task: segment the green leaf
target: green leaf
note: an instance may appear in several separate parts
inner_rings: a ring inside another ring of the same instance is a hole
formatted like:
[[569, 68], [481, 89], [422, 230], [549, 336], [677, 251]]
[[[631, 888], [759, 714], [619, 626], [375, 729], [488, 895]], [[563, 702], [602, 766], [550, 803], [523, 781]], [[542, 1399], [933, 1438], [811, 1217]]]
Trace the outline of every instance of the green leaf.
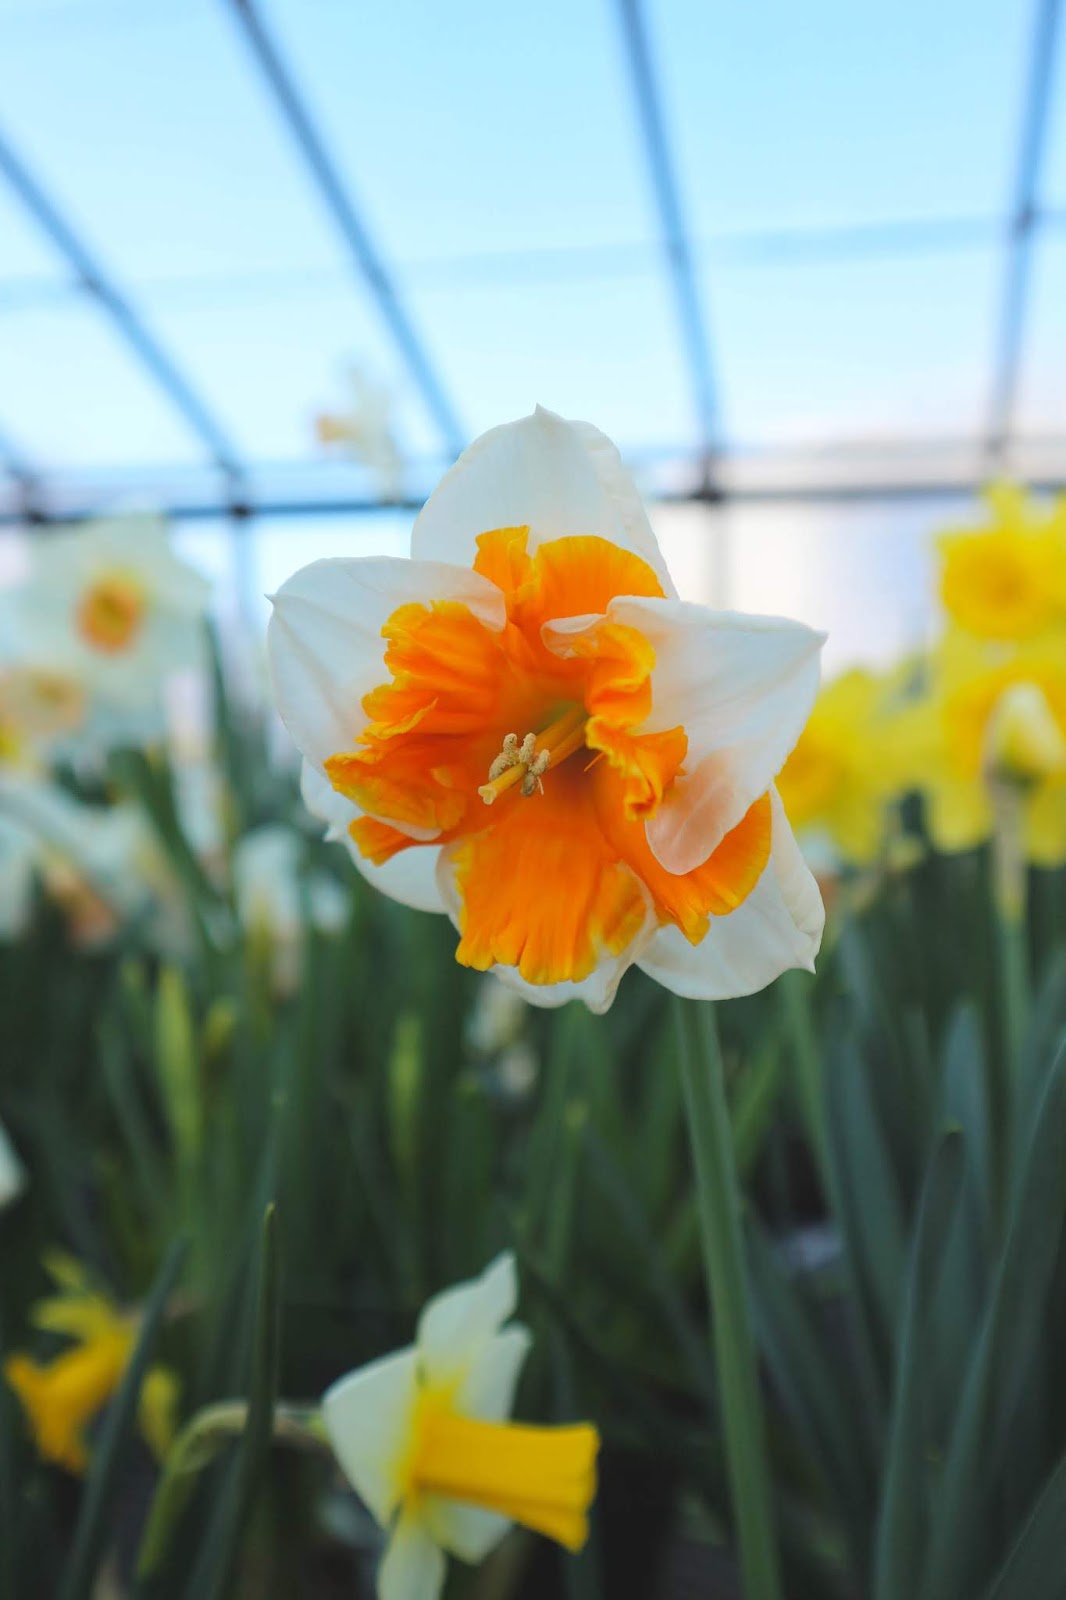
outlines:
[[923, 1424], [923, 1377], [932, 1293], [947, 1234], [958, 1202], [963, 1170], [963, 1143], [959, 1132], [945, 1133], [934, 1154], [928, 1170], [911, 1247], [907, 1286], [901, 1313], [892, 1412], [877, 1532], [874, 1578], [874, 1600], [911, 1600], [918, 1578], [923, 1540], [927, 1465]]
[[203, 1540], [200, 1557], [187, 1590], [188, 1600], [227, 1600], [234, 1591], [235, 1572], [241, 1546], [272, 1439], [280, 1355], [280, 1268], [276, 1206], [268, 1205], [263, 1220], [256, 1291], [247, 1423], [235, 1456], [220, 1491], [216, 1513]]
[[1048, 1480], [1038, 1500], [999, 1572], [984, 1595], [983, 1600], [1061, 1600], [1066, 1591], [1066, 1541], [1063, 1537], [1063, 1529], [1066, 1524], [1066, 1456], [1064, 1456]]
[[747, 1231], [749, 1270], [755, 1321], [762, 1349], [774, 1386], [800, 1434], [800, 1440], [846, 1520], [854, 1570], [862, 1573], [866, 1568], [875, 1495], [874, 1464], [868, 1444], [857, 1425], [863, 1401], [848, 1367], [837, 1366], [827, 1345], [826, 1328], [816, 1322], [797, 1289], [790, 1283], [769, 1239], [758, 1224], [750, 1223]]
[[781, 1589], [779, 1554], [773, 1516], [765, 1424], [752, 1331], [741, 1234], [740, 1199], [718, 1039], [712, 1009], [705, 1004], [678, 1000], [675, 1005], [683, 1088], [696, 1182], [707, 1287], [711, 1302], [718, 1387], [740, 1561], [747, 1600], [779, 1600]]
[[149, 1367], [170, 1294], [178, 1279], [187, 1246], [182, 1238], [172, 1245], [158, 1275], [145, 1308], [135, 1349], [117, 1394], [107, 1412], [95, 1447], [90, 1472], [84, 1490], [73, 1545], [60, 1590], [60, 1600], [84, 1600], [91, 1592], [109, 1530], [119, 1484], [119, 1475], [135, 1425], [142, 1383]]
[[1066, 1050], [1059, 1050], [1039, 1108], [1027, 1157], [1016, 1180], [1010, 1222], [987, 1309], [968, 1370], [946, 1460], [941, 1491], [935, 1507], [931, 1545], [921, 1592], [924, 1600], [963, 1600], [986, 1532], [985, 1512], [988, 1493], [1000, 1480], [1005, 1442], [1018, 1384], [1024, 1381], [1058, 1252], [1066, 1203]]

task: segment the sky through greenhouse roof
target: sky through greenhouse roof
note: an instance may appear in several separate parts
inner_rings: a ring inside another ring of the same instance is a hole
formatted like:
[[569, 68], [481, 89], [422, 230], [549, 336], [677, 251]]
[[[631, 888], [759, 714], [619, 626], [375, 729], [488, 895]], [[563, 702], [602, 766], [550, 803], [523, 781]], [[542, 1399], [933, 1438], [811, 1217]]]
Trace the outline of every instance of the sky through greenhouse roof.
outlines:
[[616, 439], [654, 493], [762, 498], [957, 488], [996, 467], [1049, 483], [1066, 476], [1066, 135], [1059, 0], [902, 0], [891, 6], [780, 0], [543, 0], [534, 8], [455, 0], [0, 0], [0, 515], [66, 515], [139, 499], [206, 516], [235, 507], [306, 513], [376, 504], [381, 486], [363, 467], [325, 455], [313, 435], [316, 411], [343, 408], [351, 366], [387, 391], [406, 471], [401, 496], [414, 503], [472, 434], [542, 403], [595, 421]]

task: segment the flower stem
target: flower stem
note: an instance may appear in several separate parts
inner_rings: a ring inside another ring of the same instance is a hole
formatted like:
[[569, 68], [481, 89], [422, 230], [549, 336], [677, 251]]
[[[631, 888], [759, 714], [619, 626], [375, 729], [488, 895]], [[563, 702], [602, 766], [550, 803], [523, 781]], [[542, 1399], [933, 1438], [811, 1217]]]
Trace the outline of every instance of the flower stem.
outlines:
[[1007, 1073], [1012, 1074], [1018, 1070], [1029, 1004], [1030, 979], [1027, 943], [1027, 871], [1022, 837], [1023, 797], [1017, 786], [997, 782], [992, 788], [994, 816], [993, 851], [993, 872], [1003, 1020], [1004, 1061]]
[[825, 1184], [829, 1170], [827, 1140], [822, 1095], [822, 1062], [811, 1013], [810, 992], [811, 979], [796, 969], [782, 974], [777, 984], [785, 1025], [791, 1045], [800, 1108], [821, 1181]]
[[707, 1286], [712, 1308], [718, 1389], [745, 1600], [781, 1600], [781, 1580], [771, 1502], [764, 1419], [744, 1266], [739, 1185], [736, 1174], [721, 1055], [713, 1014], [708, 1005], [678, 999], [675, 1003], [679, 1059], [690, 1141], [696, 1174], [697, 1202]]

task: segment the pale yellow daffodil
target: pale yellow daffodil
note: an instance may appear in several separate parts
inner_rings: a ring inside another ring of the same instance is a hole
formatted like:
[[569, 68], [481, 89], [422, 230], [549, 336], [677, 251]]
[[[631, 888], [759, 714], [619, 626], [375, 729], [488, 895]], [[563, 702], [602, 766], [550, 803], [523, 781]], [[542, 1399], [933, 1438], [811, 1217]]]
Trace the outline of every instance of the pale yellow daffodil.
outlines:
[[[55, 1252], [44, 1263], [61, 1292], [33, 1306], [32, 1321], [39, 1330], [70, 1338], [70, 1347], [45, 1363], [19, 1351], [4, 1361], [3, 1376], [22, 1402], [41, 1456], [75, 1474], [83, 1474], [89, 1463], [88, 1428], [118, 1390], [135, 1347], [139, 1325], [136, 1315], [119, 1310], [109, 1296], [93, 1286], [80, 1263]], [[172, 1438], [178, 1397], [177, 1379], [169, 1369], [157, 1365], [148, 1372], [141, 1390], [139, 1419], [143, 1434], [159, 1460], [164, 1458]]]
[[516, 1522], [575, 1550], [586, 1542], [588, 1510], [595, 1493], [598, 1437], [592, 1426], [535, 1427], [508, 1422], [518, 1377], [531, 1341], [527, 1329], [509, 1321], [516, 1307], [517, 1285], [514, 1257], [505, 1253], [477, 1279], [437, 1295], [423, 1310], [414, 1346], [381, 1359], [337, 1382], [323, 1398], [323, 1418], [334, 1451], [347, 1477], [389, 1538], [378, 1576], [379, 1600], [437, 1600], [446, 1576], [446, 1552], [472, 1564], [483, 1560]]

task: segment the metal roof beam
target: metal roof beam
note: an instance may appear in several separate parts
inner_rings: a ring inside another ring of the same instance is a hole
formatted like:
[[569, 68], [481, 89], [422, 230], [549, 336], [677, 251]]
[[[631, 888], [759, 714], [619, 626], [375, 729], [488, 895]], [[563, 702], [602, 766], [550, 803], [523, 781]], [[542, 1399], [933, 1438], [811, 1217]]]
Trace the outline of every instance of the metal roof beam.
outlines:
[[690, 240], [685, 224], [642, 12], [642, 0], [617, 0], [622, 30], [631, 71], [636, 104], [657, 209], [685, 359], [688, 366], [702, 454], [704, 489], [713, 493], [713, 470], [720, 443], [718, 394], [710, 352], [710, 343], [694, 266]]
[[429, 355], [356, 208], [349, 188], [345, 185], [282, 58], [252, 0], [228, 0], [273, 93], [292, 136], [339, 231], [360, 277], [366, 284], [417, 387], [451, 454], [458, 455], [466, 443], [466, 434], [436, 372]]
[[1038, 219], [1038, 192], [1051, 108], [1057, 34], [1061, 13], [1061, 0], [1036, 0], [1032, 45], [1013, 202], [1008, 237], [1008, 250], [987, 427], [986, 452], [993, 463], [1002, 456], [1012, 430], [1024, 342], [1031, 278], [1033, 240]]
[[80, 286], [98, 302], [159, 388], [202, 443], [219, 470], [227, 477], [236, 495], [243, 476], [237, 452], [198, 395], [61, 212], [37, 182], [8, 141], [0, 133], [0, 173], [73, 269]]

